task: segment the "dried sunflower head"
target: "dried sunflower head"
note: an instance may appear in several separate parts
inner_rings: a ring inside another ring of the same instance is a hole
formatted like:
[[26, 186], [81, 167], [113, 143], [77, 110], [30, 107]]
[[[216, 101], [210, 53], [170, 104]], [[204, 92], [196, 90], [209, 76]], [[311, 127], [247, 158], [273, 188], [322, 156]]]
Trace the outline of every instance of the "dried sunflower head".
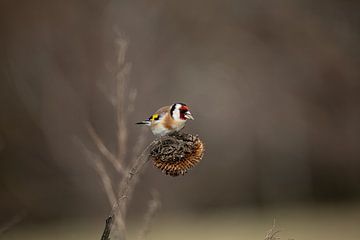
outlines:
[[183, 175], [191, 168], [201, 161], [204, 153], [204, 145], [198, 136], [193, 135], [185, 133], [174, 133], [176, 134], [169, 135], [162, 137], [156, 141], [154, 145], [150, 149], [150, 158], [153, 160], [154, 166], [162, 170], [165, 174], [173, 176]]

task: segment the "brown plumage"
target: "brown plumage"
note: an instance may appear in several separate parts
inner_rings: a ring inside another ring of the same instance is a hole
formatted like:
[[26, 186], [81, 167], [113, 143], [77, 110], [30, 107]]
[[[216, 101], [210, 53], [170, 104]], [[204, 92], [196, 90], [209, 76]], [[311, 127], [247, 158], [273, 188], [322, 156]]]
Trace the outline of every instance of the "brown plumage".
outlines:
[[159, 109], [152, 115], [146, 120], [138, 123], [139, 124], [144, 124], [149, 126], [154, 135], [159, 136], [165, 136], [165, 135], [180, 131], [184, 127], [187, 120], [189, 119], [193, 120], [194, 119], [191, 114], [186, 104], [180, 103], [176, 103], [170, 106], [166, 106]]

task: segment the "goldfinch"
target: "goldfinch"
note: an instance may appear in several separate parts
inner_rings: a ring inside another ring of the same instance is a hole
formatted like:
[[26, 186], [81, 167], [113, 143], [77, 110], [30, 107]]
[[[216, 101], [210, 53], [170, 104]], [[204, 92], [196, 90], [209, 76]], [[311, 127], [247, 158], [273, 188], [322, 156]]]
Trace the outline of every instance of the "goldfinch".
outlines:
[[143, 124], [149, 126], [152, 132], [155, 136], [164, 136], [172, 133], [177, 132], [184, 128], [185, 124], [188, 119], [195, 120], [191, 114], [187, 105], [182, 103], [175, 103], [172, 105], [163, 107], [158, 110], [146, 120], [136, 123], [139, 124]]

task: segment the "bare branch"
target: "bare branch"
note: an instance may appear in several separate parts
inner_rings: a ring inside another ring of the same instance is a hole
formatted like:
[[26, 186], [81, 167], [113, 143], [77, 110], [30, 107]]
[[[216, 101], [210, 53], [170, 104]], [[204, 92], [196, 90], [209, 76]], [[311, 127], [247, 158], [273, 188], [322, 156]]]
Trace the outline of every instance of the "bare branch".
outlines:
[[127, 109], [128, 113], [132, 113], [135, 109], [135, 102], [137, 95], [137, 90], [136, 88], [129, 90], [128, 100], [129, 98], [128, 105]]
[[[120, 184], [120, 189], [117, 200], [115, 204], [112, 209], [108, 219], [110, 218], [114, 220], [119, 231], [122, 235], [122, 239], [126, 239], [126, 227], [125, 223], [126, 211], [128, 201], [132, 194], [135, 186], [138, 180], [139, 176], [145, 165], [149, 160], [147, 153], [152, 146], [158, 142], [158, 140], [155, 140], [147, 146], [139, 157], [134, 159], [132, 162], [132, 166], [127, 170], [127, 173], [122, 180]], [[106, 224], [103, 235], [107, 230], [109, 224]]]
[[116, 107], [117, 101], [116, 97], [115, 90], [112, 89], [108, 86], [107, 86], [105, 82], [101, 82], [97, 81], [96, 84], [98, 88], [103, 94], [107, 101], [114, 107]]
[[136, 158], [131, 162], [132, 166], [129, 168], [128, 173], [121, 181], [118, 196], [119, 199], [125, 199], [125, 201], [120, 201], [118, 206], [123, 214], [125, 215], [126, 213], [126, 205], [129, 199], [131, 199], [132, 194], [139, 177], [139, 175], [144, 166], [150, 159], [147, 154], [148, 150], [156, 143], [159, 141], [155, 140], [147, 146], [138, 158]]
[[128, 42], [127, 38], [123, 34], [118, 31], [117, 30], [117, 34], [118, 36], [116, 40], [116, 44], [117, 44], [119, 49], [118, 54], [119, 52], [117, 60], [119, 66], [122, 66], [125, 62], [126, 53], [128, 48]]
[[[125, 85], [126, 79], [127, 79], [130, 72], [131, 67], [131, 63], [125, 63], [124, 67], [120, 70], [116, 76], [117, 80], [117, 94], [116, 92], [117, 100], [116, 110], [117, 115], [117, 119], [118, 153], [118, 159], [119, 159], [122, 164], [123, 164], [126, 153], [127, 136], [128, 136], [126, 124], [125, 98]], [[121, 51], [119, 51], [119, 55], [124, 54], [126, 53], [121, 53]]]
[[117, 152], [118, 150], [118, 159], [122, 164], [126, 155], [127, 133], [126, 123], [125, 100], [125, 94], [126, 84], [131, 68], [131, 64], [126, 62], [126, 59], [125, 59], [129, 43], [126, 37], [124, 37], [124, 34], [117, 32], [118, 38], [117, 36], [116, 42], [118, 49], [118, 55], [117, 62], [120, 69], [116, 74], [116, 96], [117, 100], [116, 107], [117, 127], [118, 147]]
[[142, 127], [140, 131], [140, 133], [135, 144], [133, 148], [132, 161], [138, 157], [141, 152], [141, 151], [145, 146], [146, 138], [146, 134], [148, 129], [144, 127]]
[[112, 186], [112, 183], [110, 178], [101, 160], [100, 159], [96, 159], [95, 162], [95, 168], [97, 171], [102, 181], [103, 185], [104, 188], [108, 197], [110, 205], [113, 205], [116, 201], [116, 195]]
[[281, 230], [275, 230], [276, 228], [276, 221], [274, 218], [272, 228], [269, 230], [265, 236], [265, 239], [263, 240], [277, 240], [281, 238], [277, 236], [280, 231]]
[[[134, 146], [133, 151], [133, 157], [130, 162], [130, 164], [132, 163], [134, 167], [135, 166], [137, 165], [140, 160], [141, 162], [141, 158], [144, 158], [144, 152], [145, 154], [155, 142], [157, 142], [155, 139], [150, 145], [145, 148], [145, 149], [141, 154], [141, 149], [144, 149], [145, 142], [146, 138], [145, 134], [147, 129], [143, 128]], [[130, 183], [134, 185], [136, 184], [137, 180], [133, 181], [135, 182], [125, 182], [126, 178], [123, 178], [120, 184], [119, 185], [118, 194], [119, 192], [118, 199], [122, 198], [127, 200], [125, 201], [130, 201], [130, 200], [132, 196], [132, 191], [133, 186], [126, 186]], [[124, 192], [124, 187], [129, 188], [128, 192], [126, 194], [122, 193]], [[135, 173], [133, 168], [130, 168], [129, 171], [131, 171], [131, 170]], [[126, 211], [125, 209], [126, 207], [121, 211]], [[135, 171], [140, 171], [138, 170], [134, 169], [136, 170]], [[148, 159], [145, 160], [148, 161]]]
[[158, 192], [157, 191], [153, 191], [152, 194], [152, 199], [149, 203], [148, 207], [147, 212], [144, 217], [144, 224], [139, 233], [138, 240], [144, 240], [147, 238], [146, 237], [150, 231], [150, 228], [151, 222], [159, 209], [161, 205], [161, 204]]
[[[93, 161], [94, 167], [102, 181], [103, 185], [105, 191], [111, 206], [113, 206], [110, 216], [107, 218], [105, 228], [102, 235], [102, 239], [108, 239], [111, 232], [111, 229], [113, 226], [114, 221], [116, 221], [117, 229], [123, 234], [125, 234], [125, 220], [121, 213], [114, 214], [113, 208], [114, 210], [118, 204], [119, 198], [118, 200], [114, 191], [112, 181], [101, 160], [97, 155], [88, 150], [85, 146], [78, 138], [73, 138], [82, 148], [84, 152], [88, 159]], [[118, 217], [115, 219], [115, 215]]]
[[100, 177], [107, 196], [111, 206], [112, 205], [117, 201], [116, 195], [113, 188], [111, 179], [104, 166], [103, 163], [99, 157], [88, 149], [86, 147], [82, 142], [77, 139], [76, 139], [78, 144], [82, 147], [83, 151], [89, 160], [93, 160], [94, 168], [97, 172], [99, 176]]
[[10, 229], [19, 223], [24, 219], [25, 215], [26, 214], [21, 214], [17, 215], [13, 217], [6, 223], [2, 226], [0, 228], [0, 235], [4, 234], [5, 233]]
[[109, 162], [113, 165], [117, 172], [124, 174], [125, 171], [124, 168], [120, 162], [116, 158], [108, 149], [104, 144], [100, 137], [98, 135], [95, 130], [90, 123], [87, 123], [86, 126], [91, 137], [99, 150]]
[[[110, 234], [113, 239], [117, 239], [126, 240], [126, 226], [125, 222], [127, 206], [133, 194], [134, 189], [145, 164], [149, 161], [149, 155], [145, 155], [156, 141], [152, 142], [140, 155], [138, 155], [145, 143], [145, 132], [141, 133], [133, 149], [133, 155], [130, 162], [125, 165], [125, 158], [128, 153], [128, 141], [127, 114], [133, 111], [135, 99], [137, 94], [136, 89], [127, 92], [128, 87], [127, 85], [131, 68], [131, 64], [126, 61], [126, 55], [128, 47], [128, 41], [121, 33], [117, 32], [118, 36], [116, 42], [118, 48], [117, 65], [112, 73], [115, 74], [116, 85], [113, 93], [109, 94], [108, 98], [115, 108], [117, 129], [117, 151], [115, 155], [107, 148], [102, 140], [90, 124], [87, 125], [89, 133], [102, 155], [110, 162], [117, 172], [122, 174], [121, 180], [117, 187], [118, 191], [116, 196], [113, 187], [117, 185], [109, 176], [101, 159], [91, 156], [88, 157], [96, 159], [95, 166], [97, 171], [101, 177], [102, 182], [109, 199], [113, 206], [109, 216], [106, 221], [105, 227], [102, 235], [101, 240], [110, 240]], [[148, 231], [148, 226], [151, 219], [159, 205], [154, 196], [149, 210], [142, 236], [145, 236]], [[104, 85], [100, 85], [102, 90], [106, 93]]]
[[110, 236], [112, 227], [114, 222], [114, 218], [113, 216], [109, 216], [106, 220], [105, 227], [103, 233], [101, 237], [101, 240], [110, 240]]

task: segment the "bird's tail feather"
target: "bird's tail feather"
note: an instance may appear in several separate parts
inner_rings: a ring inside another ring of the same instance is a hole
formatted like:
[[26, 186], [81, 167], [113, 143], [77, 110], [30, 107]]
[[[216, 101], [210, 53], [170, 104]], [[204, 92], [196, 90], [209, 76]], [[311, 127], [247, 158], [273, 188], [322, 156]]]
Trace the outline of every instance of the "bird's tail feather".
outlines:
[[150, 121], [144, 120], [146, 121], [137, 122], [136, 124], [150, 125]]

